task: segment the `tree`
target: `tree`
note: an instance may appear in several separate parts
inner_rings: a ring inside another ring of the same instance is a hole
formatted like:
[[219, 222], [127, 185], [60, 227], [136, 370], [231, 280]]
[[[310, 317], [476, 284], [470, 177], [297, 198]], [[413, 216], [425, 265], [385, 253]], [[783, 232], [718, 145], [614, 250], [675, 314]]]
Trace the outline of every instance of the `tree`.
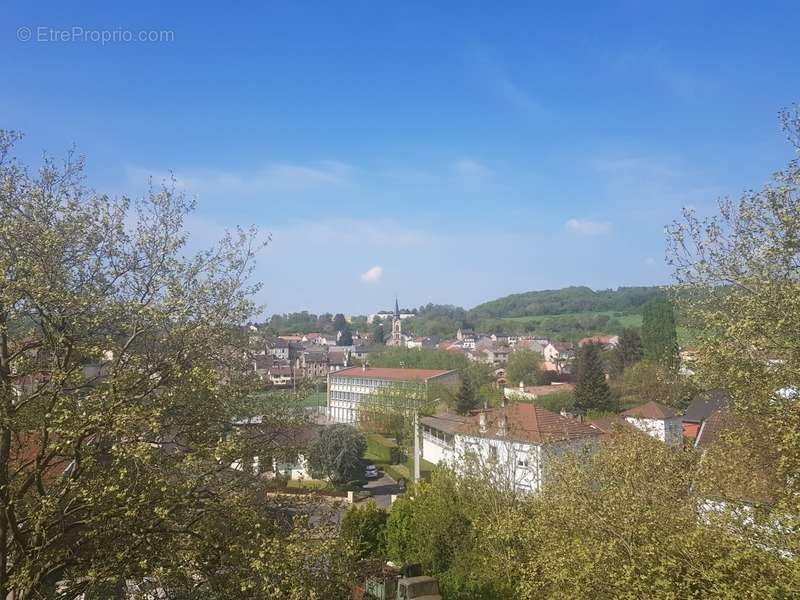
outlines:
[[385, 333], [383, 325], [380, 318], [376, 317], [372, 324], [372, 328], [371, 332], [372, 334], [374, 344], [383, 344], [385, 341]]
[[357, 478], [362, 475], [362, 461], [367, 445], [364, 435], [352, 426], [344, 424], [338, 424], [323, 428], [318, 437], [309, 446], [307, 458], [312, 475], [316, 478], [324, 478], [336, 483], [343, 483]]
[[620, 376], [629, 367], [643, 359], [643, 352], [642, 341], [638, 331], [630, 328], [626, 328], [620, 333], [617, 347], [612, 350], [610, 357], [610, 362], [613, 370], [616, 376]]
[[[800, 158], [796, 156], [761, 189], [745, 193], [737, 200], [721, 200], [717, 214], [702, 220], [690, 209], [670, 227], [668, 259], [678, 283], [671, 293], [691, 327], [698, 332], [696, 358], [692, 368], [708, 386], [724, 388], [731, 396], [730, 411], [740, 423], [756, 422], [764, 426], [760, 441], [775, 453], [776, 460], [768, 461], [761, 474], [773, 480], [772, 509], [795, 524], [800, 523], [800, 510], [796, 501], [800, 494], [800, 413], [796, 399], [800, 372], [800, 355], [797, 351], [797, 333], [800, 329], [800, 268], [797, 260], [800, 235]], [[781, 114], [785, 130], [796, 151], [800, 151], [800, 112], [796, 106]], [[741, 435], [734, 435], [729, 443], [741, 445], [740, 452], [726, 452], [730, 459], [724, 468], [734, 471], [736, 455], [747, 455], [752, 449], [744, 447], [748, 438], [746, 428]], [[779, 542], [791, 555], [800, 552], [797, 536], [787, 532]]]
[[593, 343], [583, 344], [578, 352], [576, 369], [577, 373], [577, 381], [575, 391], [575, 407], [584, 413], [590, 410], [603, 411], [612, 409], [612, 394], [607, 382], [603, 368], [603, 362], [601, 354], [601, 346]]
[[694, 598], [790, 597], [798, 581], [791, 564], [770, 546], [754, 545], [726, 523], [717, 522], [712, 516], [697, 518], [703, 500], [693, 495], [698, 460], [691, 452], [675, 452], [647, 435], [634, 432], [622, 432], [608, 436], [593, 455], [566, 454], [551, 465], [548, 484], [538, 495], [493, 512], [475, 522], [475, 539], [480, 540], [480, 558], [467, 565], [474, 570], [493, 573], [495, 578], [514, 582], [513, 598], [528, 600], [543, 598]]
[[83, 162], [70, 155], [62, 168], [48, 158], [35, 176], [10, 155], [18, 136], [0, 131], [0, 597], [113, 597], [126, 580], [153, 582], [173, 595], [226, 598], [232, 588], [246, 590], [249, 598], [281, 593], [308, 596], [338, 583], [338, 561], [320, 560], [331, 549], [322, 526], [305, 550], [315, 556], [313, 570], [300, 561], [297, 535], [308, 537], [306, 527], [280, 528], [261, 481], [242, 465], [243, 456], [270, 456], [295, 415], [276, 408], [263, 415], [263, 423], [246, 432], [232, 424], [245, 414], [253, 382], [246, 360], [247, 339], [238, 325], [252, 319], [250, 276], [253, 257], [260, 246], [256, 232], [233, 231], [211, 249], [187, 256], [184, 220], [193, 205], [168, 185], [151, 190], [139, 201], [94, 194], [83, 183]]
[[693, 379], [648, 361], [641, 361], [626, 369], [620, 379], [615, 380], [615, 389], [619, 392], [621, 402], [628, 405], [635, 405], [650, 401], [654, 401], [681, 410], [685, 410], [691, 400], [699, 391]]
[[342, 332], [348, 328], [348, 324], [346, 319], [344, 315], [338, 312], [333, 318], [333, 322], [334, 332], [338, 333]]
[[540, 354], [529, 349], [519, 348], [510, 353], [506, 367], [506, 377], [510, 384], [517, 385], [521, 382], [532, 385], [536, 385], [542, 382], [541, 362], [542, 358]]
[[389, 558], [402, 564], [421, 563], [426, 572], [439, 573], [450, 568], [459, 551], [464, 550], [470, 543], [470, 523], [458, 502], [458, 481], [448, 472], [435, 471], [430, 482], [419, 482], [408, 493], [397, 500], [391, 510], [387, 524], [387, 549]]
[[459, 390], [456, 397], [455, 409], [458, 414], [465, 415], [471, 411], [478, 407], [478, 401], [470, 377], [463, 377], [461, 383]]
[[379, 507], [373, 502], [367, 502], [362, 505], [354, 505], [349, 508], [342, 518], [340, 525], [339, 536], [344, 543], [352, 545], [355, 550], [357, 559], [377, 558], [386, 556], [386, 527], [388, 516], [387, 512]]
[[679, 363], [677, 337], [673, 306], [665, 296], [658, 296], [647, 303], [643, 308], [642, 338], [643, 354], [645, 359], [670, 369], [677, 369]]
[[342, 346], [351, 346], [353, 343], [353, 339], [351, 331], [349, 325], [346, 325], [345, 328], [340, 331], [340, 335], [337, 341], [337, 345]]

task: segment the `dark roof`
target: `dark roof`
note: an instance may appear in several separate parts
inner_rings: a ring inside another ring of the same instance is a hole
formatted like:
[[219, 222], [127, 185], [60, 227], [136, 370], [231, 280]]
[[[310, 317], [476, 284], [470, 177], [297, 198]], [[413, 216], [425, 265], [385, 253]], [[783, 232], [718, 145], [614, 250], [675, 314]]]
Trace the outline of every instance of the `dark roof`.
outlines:
[[704, 392], [694, 397], [689, 405], [683, 418], [684, 422], [701, 423], [707, 419], [714, 413], [727, 405], [730, 396], [723, 390], [711, 390], [713, 391]]
[[650, 419], [667, 419], [677, 417], [678, 413], [671, 409], [654, 401], [651, 401], [623, 412], [621, 415], [627, 417]]
[[447, 413], [436, 416], [424, 416], [419, 418], [420, 423], [444, 432], [452, 434], [460, 431], [462, 426], [467, 422], [468, 417]]
[[454, 372], [447, 370], [421, 369], [357, 367], [351, 367], [331, 374], [331, 377], [368, 378], [401, 381], [423, 381]]

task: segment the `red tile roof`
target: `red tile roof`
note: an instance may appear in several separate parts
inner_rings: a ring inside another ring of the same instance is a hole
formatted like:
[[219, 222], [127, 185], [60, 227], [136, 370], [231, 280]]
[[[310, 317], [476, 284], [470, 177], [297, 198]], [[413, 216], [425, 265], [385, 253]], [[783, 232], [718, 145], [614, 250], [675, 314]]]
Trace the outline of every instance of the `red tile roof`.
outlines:
[[684, 421], [682, 425], [683, 429], [683, 436], [691, 440], [695, 440], [699, 432], [700, 425], [696, 423], [691, 423]]
[[367, 378], [401, 381], [423, 381], [453, 372], [446, 370], [422, 369], [391, 368], [369, 367], [365, 369], [361, 367], [350, 367], [331, 374], [332, 377]]
[[653, 419], [657, 419], [659, 420], [673, 418], [679, 416], [676, 412], [670, 408], [653, 401], [651, 401], [644, 404], [625, 411], [620, 415], [624, 416], [628, 416], [636, 418]]
[[562, 416], [533, 404], [522, 403], [514, 405], [483, 411], [486, 416], [486, 433], [480, 433], [480, 413], [469, 417], [460, 427], [460, 432], [478, 436], [498, 437], [498, 430], [502, 423], [503, 416], [507, 418], [508, 430], [507, 437], [511, 439], [538, 444], [584, 438], [593, 438], [602, 434], [599, 431], [570, 417]]
[[621, 429], [635, 429], [633, 425], [630, 424], [618, 415], [612, 415], [595, 419], [589, 422], [590, 426], [605, 434], [613, 433]]

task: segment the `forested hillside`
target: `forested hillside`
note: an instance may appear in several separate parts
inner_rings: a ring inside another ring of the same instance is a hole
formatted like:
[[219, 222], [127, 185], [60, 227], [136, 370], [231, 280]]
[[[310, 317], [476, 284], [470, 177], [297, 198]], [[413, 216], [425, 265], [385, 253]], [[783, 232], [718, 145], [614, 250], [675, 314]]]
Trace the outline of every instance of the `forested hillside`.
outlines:
[[569, 287], [557, 290], [533, 291], [511, 295], [481, 304], [468, 312], [471, 319], [522, 317], [610, 311], [624, 313], [638, 313], [642, 305], [658, 294], [658, 287], [622, 287], [615, 289], [595, 291], [587, 287]]

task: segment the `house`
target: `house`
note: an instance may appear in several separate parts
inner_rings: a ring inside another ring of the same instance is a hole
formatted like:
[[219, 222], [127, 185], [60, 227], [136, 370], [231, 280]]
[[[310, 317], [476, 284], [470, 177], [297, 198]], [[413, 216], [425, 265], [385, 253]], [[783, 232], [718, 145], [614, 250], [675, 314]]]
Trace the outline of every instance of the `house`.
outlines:
[[282, 335], [278, 337], [289, 343], [298, 343], [302, 341], [303, 336], [299, 334], [295, 334], [291, 335]]
[[425, 399], [430, 385], [444, 385], [455, 388], [459, 380], [457, 371], [448, 370], [389, 368], [375, 368], [364, 366], [346, 368], [328, 375], [327, 416], [331, 422], [342, 423], [357, 423], [360, 419], [359, 411], [373, 402], [386, 403], [392, 402], [395, 396], [399, 401]]
[[578, 344], [581, 347], [587, 344], [596, 344], [601, 346], [605, 350], [609, 350], [617, 347], [619, 343], [619, 335], [606, 335], [604, 336], [594, 336], [582, 338]]
[[273, 457], [272, 471], [273, 475], [281, 475], [290, 479], [310, 479], [311, 475], [308, 469], [308, 463], [304, 452], [312, 442], [319, 436], [322, 426], [311, 423], [305, 423], [293, 428], [285, 433], [291, 439], [284, 447], [289, 449], [281, 456]]
[[358, 359], [359, 361], [363, 361], [367, 360], [370, 351], [368, 346], [364, 345], [355, 345], [351, 353], [351, 357]]
[[[309, 446], [318, 436], [323, 426], [306, 421], [276, 429], [272, 428], [269, 433], [273, 438], [274, 447], [281, 449], [271, 457], [264, 459], [258, 456], [254, 456], [245, 461], [237, 459], [231, 466], [237, 470], [246, 470], [256, 474], [265, 473], [267, 477], [283, 476], [289, 479], [304, 479], [311, 478], [305, 454]], [[252, 436], [256, 438], [263, 435], [264, 418], [260, 416], [253, 416], [235, 420], [232, 425], [245, 436]]]
[[467, 417], [449, 413], [419, 418], [423, 458], [435, 464], [447, 464], [461, 472], [477, 471], [490, 478], [496, 486], [520, 492], [537, 492], [547, 480], [547, 468], [550, 461], [566, 452], [577, 452], [594, 449], [601, 435], [599, 431], [572, 418], [557, 414], [532, 404], [517, 404], [479, 411]]
[[268, 354], [269, 354], [278, 360], [287, 360], [290, 358], [289, 353], [289, 343], [285, 339], [278, 337], [280, 338], [273, 338], [266, 340], [266, 349]]
[[327, 353], [323, 350], [315, 351], [307, 350], [302, 352], [295, 362], [295, 369], [301, 378], [308, 380], [322, 379], [328, 374], [328, 360]]
[[289, 361], [280, 361], [272, 364], [260, 378], [272, 385], [279, 387], [290, 387], [295, 383], [294, 370], [288, 362]]
[[543, 354], [545, 361], [542, 367], [546, 370], [561, 372], [569, 370], [568, 368], [575, 355], [575, 348], [574, 344], [567, 342], [550, 342], [544, 347]]
[[683, 435], [687, 438], [694, 441], [698, 438], [698, 434], [704, 422], [710, 418], [713, 414], [727, 406], [729, 399], [729, 395], [723, 390], [711, 390], [713, 391], [703, 392], [695, 396], [687, 408], [682, 420], [683, 431]]
[[349, 366], [350, 351], [346, 349], [330, 349], [328, 353], [328, 367], [330, 372], [334, 372], [340, 370]]
[[510, 347], [504, 346], [496, 346], [482, 349], [483, 362], [496, 366], [508, 363], [508, 358], [511, 351]]
[[628, 423], [670, 446], [680, 447], [683, 442], [683, 436], [682, 417], [670, 408], [653, 401], [651, 401], [623, 412], [619, 415]]

